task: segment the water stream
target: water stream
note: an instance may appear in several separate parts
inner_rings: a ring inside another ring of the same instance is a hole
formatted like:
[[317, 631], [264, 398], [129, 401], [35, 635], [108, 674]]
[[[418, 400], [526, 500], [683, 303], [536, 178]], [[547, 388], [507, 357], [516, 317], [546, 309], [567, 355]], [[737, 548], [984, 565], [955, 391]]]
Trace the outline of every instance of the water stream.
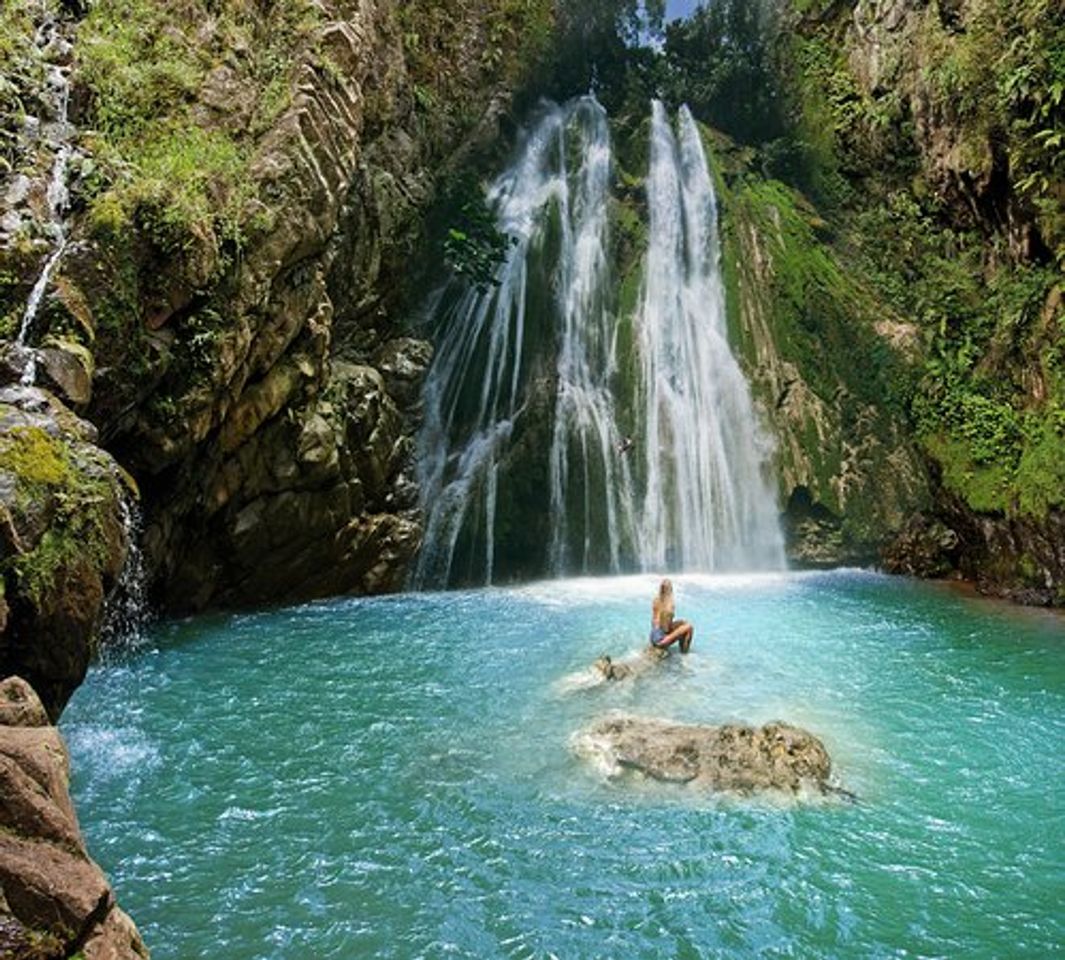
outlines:
[[117, 582], [105, 605], [98, 643], [98, 648], [103, 662], [111, 663], [129, 656], [139, 650], [147, 641], [150, 613], [147, 569], [141, 544], [143, 526], [140, 506], [129, 493], [120, 499], [122, 521], [128, 543], [125, 561]]
[[[593, 97], [583, 97], [563, 106], [547, 105], [523, 137], [513, 162], [488, 191], [500, 230], [515, 240], [492, 285], [447, 291], [438, 298], [438, 352], [426, 388], [426, 422], [421, 434], [421, 483], [427, 519], [426, 544], [414, 582], [423, 585], [495, 581], [533, 574], [662, 569], [722, 570], [783, 568], [784, 560], [775, 496], [764, 472], [771, 450], [760, 428], [746, 380], [728, 345], [715, 194], [700, 135], [688, 109], [680, 110], [676, 135], [661, 103], [653, 103], [650, 169], [646, 187], [649, 227], [641, 296], [632, 316], [622, 313], [611, 258], [611, 215], [615, 169], [607, 114]], [[635, 347], [623, 355], [618, 343], [625, 332]]]
[[[72, 754], [74, 797], [86, 838], [158, 960], [224, 956], [230, 960], [521, 958], [801, 957], [807, 960], [928, 957], [986, 960], [1060, 957], [1065, 931], [1061, 900], [1065, 861], [1065, 623], [1057, 616], [983, 603], [936, 586], [854, 572], [677, 577], [678, 611], [696, 624], [695, 649], [635, 683], [588, 685], [588, 664], [603, 651], [624, 655], [644, 643], [653, 576], [560, 580], [525, 587], [334, 601], [269, 612], [211, 617], [157, 625], [139, 655], [92, 669], [61, 720]], [[791, 720], [821, 735], [834, 759], [837, 780], [860, 796], [858, 805], [701, 798], [676, 785], [608, 778], [573, 752], [574, 733], [612, 709], [703, 722]]]
[[[49, 113], [35, 119], [36, 130], [54, 153], [46, 194], [47, 218], [43, 226], [52, 246], [29, 296], [18, 331], [17, 342], [20, 346], [28, 346], [39, 311], [49, 283], [66, 250], [68, 227], [66, 219], [69, 205], [68, 168], [73, 148], [74, 127], [69, 120], [70, 64], [53, 62], [58, 55], [62, 60], [70, 46], [61, 33], [59, 21], [43, 7], [43, 19], [35, 34], [35, 42], [46, 65], [46, 105]], [[36, 356], [32, 351], [20, 381], [25, 386], [32, 386], [36, 378]]]
[[[506, 458], [516, 425], [539, 400], [549, 403], [552, 428], [534, 455], [549, 462], [549, 487], [544, 505], [548, 514], [551, 568], [558, 571], [569, 566], [570, 531], [576, 531], [579, 556], [572, 560], [583, 567], [593, 540], [604, 544], [612, 569], [619, 569], [624, 525], [632, 530], [630, 482], [624, 463], [619, 467], [613, 451], [621, 440], [608, 383], [612, 368], [613, 320], [607, 309], [607, 207], [611, 168], [609, 130], [604, 110], [591, 96], [563, 106], [548, 105], [525, 136], [515, 161], [492, 185], [487, 199], [497, 212], [499, 230], [515, 241], [491, 289], [469, 288], [455, 302], [447, 301], [436, 358], [426, 388], [426, 422], [421, 434], [421, 486], [427, 511], [426, 544], [415, 579], [418, 584], [448, 584], [460, 535], [472, 522], [481, 530], [478, 581], [493, 582], [500, 472], [510, 473]], [[591, 509], [578, 518], [566, 508], [572, 474], [580, 475], [586, 497], [603, 498], [606, 524], [594, 530]], [[536, 396], [550, 377], [555, 385], [551, 397]], [[553, 361], [545, 355], [557, 336], [557, 356]], [[593, 468], [602, 482], [591, 484]]]

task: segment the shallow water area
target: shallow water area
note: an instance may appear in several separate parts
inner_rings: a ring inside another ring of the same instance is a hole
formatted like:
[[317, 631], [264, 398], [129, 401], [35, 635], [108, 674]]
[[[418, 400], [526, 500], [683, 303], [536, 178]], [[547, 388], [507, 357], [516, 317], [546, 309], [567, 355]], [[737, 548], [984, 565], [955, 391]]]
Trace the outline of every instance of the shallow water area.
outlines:
[[[336, 601], [259, 614], [212, 617], [161, 625], [142, 653], [93, 671], [62, 719], [72, 753], [75, 799], [90, 848], [116, 885], [120, 903], [137, 921], [156, 958], [499, 957], [1052, 957], [1065, 951], [1064, 882], [1065, 619], [968, 599], [942, 587], [854, 572], [676, 578], [678, 613], [696, 624], [695, 650], [631, 680], [576, 684], [601, 652], [624, 658], [645, 644], [655, 578], [645, 576], [546, 582], [517, 588]], [[584, 725], [612, 709], [706, 723], [789, 721], [820, 735], [833, 757], [836, 780], [861, 798], [857, 805], [709, 797], [628, 777], [612, 779], [574, 754], [572, 738]]]

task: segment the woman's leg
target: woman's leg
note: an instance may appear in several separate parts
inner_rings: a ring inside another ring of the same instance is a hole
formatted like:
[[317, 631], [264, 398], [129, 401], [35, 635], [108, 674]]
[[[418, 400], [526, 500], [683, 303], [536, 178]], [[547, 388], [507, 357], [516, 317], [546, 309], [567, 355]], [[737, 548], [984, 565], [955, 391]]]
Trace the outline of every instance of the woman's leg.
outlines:
[[676, 620], [672, 622], [670, 631], [662, 642], [661, 646], [669, 646], [678, 640], [680, 641], [680, 648], [682, 653], [687, 653], [690, 649], [694, 633], [694, 627], [686, 621]]

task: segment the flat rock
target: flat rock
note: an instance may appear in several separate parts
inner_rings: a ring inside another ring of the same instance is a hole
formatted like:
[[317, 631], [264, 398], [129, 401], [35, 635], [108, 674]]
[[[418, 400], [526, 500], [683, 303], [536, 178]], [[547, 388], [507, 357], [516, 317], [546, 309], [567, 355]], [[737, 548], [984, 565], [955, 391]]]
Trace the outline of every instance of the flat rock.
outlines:
[[830, 786], [831, 760], [822, 742], [810, 732], [778, 721], [759, 727], [740, 725], [707, 726], [678, 724], [664, 719], [613, 714], [595, 722], [577, 735], [575, 745], [579, 753], [604, 765], [613, 776], [631, 770], [661, 782], [682, 784], [701, 791], [727, 791], [746, 795], [764, 791], [780, 791], [793, 794], [810, 789], [820, 793], [841, 792]]

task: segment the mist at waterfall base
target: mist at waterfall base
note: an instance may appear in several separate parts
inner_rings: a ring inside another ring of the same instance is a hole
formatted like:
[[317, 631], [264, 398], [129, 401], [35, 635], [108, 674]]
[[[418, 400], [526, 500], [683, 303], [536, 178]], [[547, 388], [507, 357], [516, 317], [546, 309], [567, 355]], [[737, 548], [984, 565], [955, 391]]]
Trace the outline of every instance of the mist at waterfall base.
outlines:
[[[887, 957], [1044, 958], [1060, 955], [1065, 933], [1061, 904], [1065, 834], [1061, 745], [1065, 736], [1065, 630], [1060, 617], [975, 601], [944, 587], [851, 572], [678, 577], [678, 612], [697, 624], [694, 653], [671, 658], [640, 681], [589, 686], [589, 663], [603, 651], [623, 655], [645, 643], [653, 576], [568, 580], [512, 588], [335, 601], [275, 612], [206, 618], [156, 626], [148, 650], [123, 663], [94, 668], [61, 721], [72, 752], [74, 798], [90, 849], [115, 883], [119, 901], [137, 921], [157, 960], [193, 958], [502, 958]], [[836, 780], [859, 795], [859, 803], [716, 799], [628, 776], [612, 779], [572, 751], [574, 732], [613, 709], [695, 722], [790, 720], [820, 735], [833, 756]]]
[[728, 343], [716, 199], [701, 135], [688, 109], [679, 110], [675, 130], [661, 102], [651, 105], [649, 169], [646, 182], [647, 232], [638, 301], [631, 307], [623, 303], [611, 251], [612, 218], [618, 216], [610, 126], [602, 106], [590, 95], [560, 106], [546, 102], [523, 134], [513, 160], [488, 191], [500, 231], [514, 242], [491, 287], [455, 283], [435, 300], [437, 354], [428, 379], [418, 461], [426, 524], [425, 543], [414, 582], [419, 586], [505, 581], [537, 575], [672, 569], [707, 571], [781, 568], [785, 564], [774, 493], [767, 477], [770, 448], [759, 426], [750, 390]]

